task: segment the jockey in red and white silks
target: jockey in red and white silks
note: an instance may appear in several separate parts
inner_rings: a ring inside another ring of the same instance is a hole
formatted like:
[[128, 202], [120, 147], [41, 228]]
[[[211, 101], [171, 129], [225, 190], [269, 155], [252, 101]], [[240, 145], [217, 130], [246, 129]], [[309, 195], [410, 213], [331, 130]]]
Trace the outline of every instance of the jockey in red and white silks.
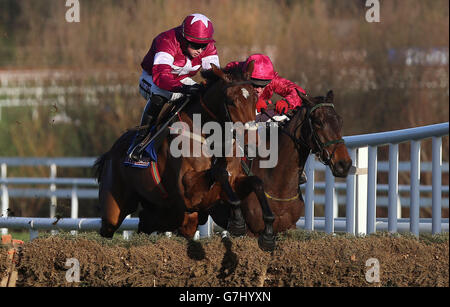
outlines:
[[200, 87], [192, 78], [200, 69], [209, 70], [212, 63], [220, 67], [219, 59], [213, 37], [214, 31], [212, 23], [207, 17], [201, 14], [193, 14], [186, 17], [181, 25], [158, 35], [153, 41], [151, 47], [141, 63], [143, 71], [139, 83], [140, 94], [148, 101], [141, 119], [141, 127], [148, 127], [139, 130], [133, 143], [128, 150], [128, 156], [133, 161], [140, 161], [143, 150], [143, 141], [153, 126], [164, 104], [168, 101], [176, 100], [186, 94], [192, 94], [199, 91]]
[[182, 25], [160, 34], [154, 39], [150, 49], [141, 64], [143, 71], [140, 81], [141, 94], [148, 99], [148, 93], [152, 92], [171, 100], [179, 98], [188, 86], [196, 84], [190, 77], [194, 76], [200, 69], [211, 69], [211, 62], [220, 68], [218, 53], [214, 44], [213, 35], [214, 32], [212, 23], [208, 18], [200, 14], [193, 14], [185, 18]]
[[251, 79], [254, 89], [258, 96], [257, 111], [258, 113], [267, 108], [267, 101], [270, 100], [274, 93], [279, 95], [284, 98], [276, 102], [276, 111], [280, 114], [287, 112], [288, 109], [293, 109], [298, 106], [301, 106], [302, 102], [295, 89], [298, 89], [300, 92], [305, 93], [304, 89], [292, 82], [279, 76], [275, 70], [269, 57], [262, 54], [253, 54], [243, 62], [232, 62], [228, 63], [225, 69], [233, 69], [237, 67], [244, 71], [251, 61], [254, 61], [254, 68]]
[[[296, 89], [305, 94], [306, 94], [304, 89], [292, 82], [279, 76], [275, 70], [269, 57], [262, 54], [253, 54], [243, 62], [232, 62], [228, 63], [225, 69], [233, 69], [237, 68], [242, 71], [246, 71], [249, 64], [254, 60], [254, 68], [250, 77], [255, 92], [258, 96], [258, 101], [256, 106], [257, 112], [256, 121], [261, 122], [269, 120], [269, 117], [268, 117], [260, 111], [267, 108], [268, 103], [273, 95], [275, 93], [283, 97], [281, 100], [277, 101], [275, 106], [277, 113], [281, 114], [286, 113], [289, 109], [293, 109], [302, 105], [302, 99], [297, 95]], [[305, 172], [303, 170], [299, 172], [299, 184], [302, 184], [306, 183], [307, 179]]]

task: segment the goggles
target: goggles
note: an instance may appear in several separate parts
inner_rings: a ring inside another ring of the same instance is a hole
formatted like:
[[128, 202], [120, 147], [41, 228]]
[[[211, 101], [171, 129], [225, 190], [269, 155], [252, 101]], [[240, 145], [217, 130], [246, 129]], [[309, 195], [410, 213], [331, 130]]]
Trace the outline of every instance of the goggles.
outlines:
[[252, 86], [255, 88], [263, 88], [268, 85], [271, 81], [272, 80], [268, 80], [256, 79], [252, 78], [251, 81]]
[[200, 50], [198, 49], [204, 50], [206, 49], [208, 45], [207, 43], [205, 44], [196, 43], [188, 41], [188, 46], [193, 49], [196, 50]]

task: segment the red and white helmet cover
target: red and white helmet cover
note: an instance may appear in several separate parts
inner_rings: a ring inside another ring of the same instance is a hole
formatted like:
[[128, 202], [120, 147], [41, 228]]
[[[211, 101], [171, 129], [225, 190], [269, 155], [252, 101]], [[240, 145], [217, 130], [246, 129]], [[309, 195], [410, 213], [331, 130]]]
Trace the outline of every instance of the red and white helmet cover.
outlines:
[[204, 44], [214, 42], [213, 36], [214, 32], [213, 25], [209, 18], [201, 14], [196, 13], [190, 15], [185, 18], [182, 24], [183, 35], [185, 39], [191, 42], [195, 43]]
[[263, 54], [254, 54], [247, 58], [247, 59], [244, 66], [244, 72], [251, 61], [254, 61], [254, 67], [253, 72], [251, 76], [251, 78], [264, 80], [271, 80], [275, 77], [275, 73], [273, 65], [269, 57]]

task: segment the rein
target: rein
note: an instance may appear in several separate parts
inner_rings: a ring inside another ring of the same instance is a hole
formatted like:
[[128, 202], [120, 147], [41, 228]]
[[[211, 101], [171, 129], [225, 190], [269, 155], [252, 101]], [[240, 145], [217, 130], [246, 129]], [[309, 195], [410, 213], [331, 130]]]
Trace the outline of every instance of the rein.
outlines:
[[217, 117], [214, 114], [205, 104], [203, 100], [203, 98], [204, 97], [200, 96], [200, 103], [203, 109], [207, 112], [209, 116], [213, 118], [214, 120], [218, 121]]

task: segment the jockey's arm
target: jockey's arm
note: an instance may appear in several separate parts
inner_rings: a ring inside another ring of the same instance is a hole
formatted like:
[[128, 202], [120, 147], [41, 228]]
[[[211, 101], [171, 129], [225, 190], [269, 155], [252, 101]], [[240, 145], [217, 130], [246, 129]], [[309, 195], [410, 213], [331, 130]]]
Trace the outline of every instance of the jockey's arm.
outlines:
[[211, 63], [220, 68], [220, 63], [218, 55], [217, 50], [214, 44], [210, 43], [207, 47], [202, 56], [201, 63], [202, 67], [200, 68], [203, 70], [208, 70], [212, 68]]
[[301, 106], [302, 102], [301, 98], [297, 95], [296, 89], [303, 93], [306, 93], [305, 90], [291, 81], [283, 78], [277, 75], [272, 81], [274, 92], [284, 98], [288, 102], [290, 110], [298, 106]]
[[155, 85], [162, 89], [172, 92], [177, 92], [181, 89], [184, 84], [179, 81], [176, 77], [176, 75], [172, 73], [172, 67], [168, 64], [158, 64], [153, 66], [152, 73], [153, 81]]

